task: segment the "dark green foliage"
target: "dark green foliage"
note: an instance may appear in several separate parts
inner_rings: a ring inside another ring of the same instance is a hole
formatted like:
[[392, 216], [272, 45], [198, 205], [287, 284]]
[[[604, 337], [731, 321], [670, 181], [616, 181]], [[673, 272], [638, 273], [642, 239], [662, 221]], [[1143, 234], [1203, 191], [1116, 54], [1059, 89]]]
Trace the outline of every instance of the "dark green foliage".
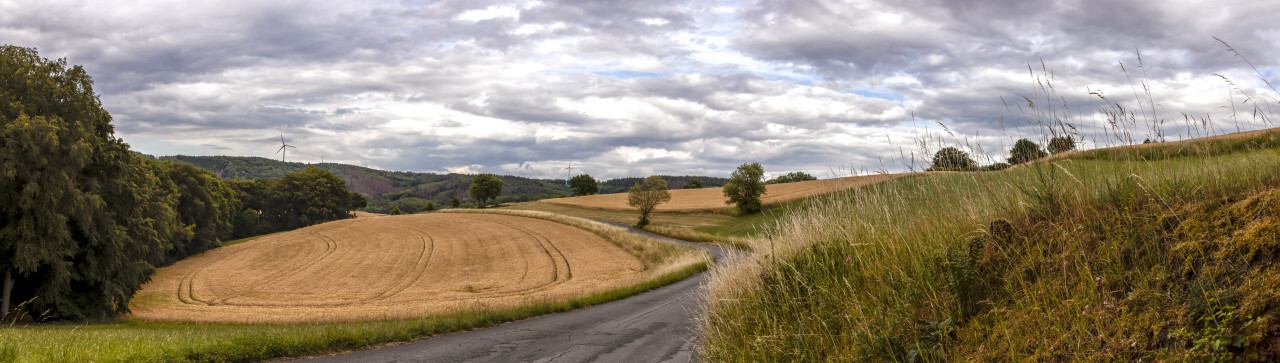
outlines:
[[723, 187], [723, 194], [727, 199], [726, 204], [735, 204], [742, 213], [754, 213], [762, 210], [762, 203], [760, 197], [767, 191], [763, 178], [764, 172], [762, 167], [758, 162], [740, 165], [733, 173], [727, 184]]
[[596, 194], [599, 190], [599, 186], [597, 181], [587, 173], [572, 177], [569, 181], [570, 187], [573, 191], [575, 196], [582, 196]]
[[479, 174], [473, 178], [468, 192], [470, 196], [478, 201], [481, 207], [485, 206], [486, 201], [497, 198], [502, 192], [503, 186], [502, 180], [490, 174]]
[[776, 178], [771, 179], [765, 182], [765, 184], [775, 184], [817, 180], [817, 178], [811, 175], [804, 172], [792, 172]]
[[449, 203], [452, 208], [457, 208], [461, 206], [461, 201], [457, 198], [455, 197], [451, 199]]
[[[452, 198], [466, 198], [472, 175], [463, 174], [443, 174], [384, 171], [357, 166], [333, 163], [323, 163], [316, 166], [331, 172], [344, 180], [348, 189], [367, 195], [367, 203], [365, 207], [353, 209], [384, 213], [397, 205], [403, 210], [412, 207], [415, 211], [428, 201], [433, 201], [438, 205], [445, 205]], [[160, 159], [186, 162], [211, 171], [225, 179], [242, 179], [279, 178], [288, 173], [304, 170], [308, 164], [253, 157], [211, 156], [178, 156], [163, 156]], [[514, 176], [495, 176], [503, 182], [503, 192], [495, 202], [517, 202], [543, 199], [569, 191], [562, 181], [535, 179]]]
[[342, 181], [322, 170], [310, 169], [283, 177], [279, 183], [268, 181], [225, 184], [212, 173], [181, 163], [159, 162], [132, 151], [114, 135], [111, 117], [102, 107], [89, 76], [80, 66], [68, 67], [65, 60], [51, 61], [40, 57], [34, 49], [5, 46], [0, 49], [0, 272], [12, 275], [14, 282], [11, 299], [26, 302], [23, 309], [36, 319], [104, 318], [127, 310], [130, 299], [158, 266], [213, 248], [237, 234], [263, 233], [261, 210], [273, 213], [271, 221], [289, 229], [345, 216], [351, 200]]
[[1060, 136], [1052, 138], [1048, 144], [1047, 148], [1049, 153], [1054, 154], [1075, 150], [1076, 148], [1076, 143], [1073, 137], [1069, 135], [1065, 136]]
[[65, 60], [52, 61], [40, 57], [34, 49], [6, 46], [0, 48], [0, 271], [13, 273], [12, 301], [29, 301], [24, 309], [54, 319], [103, 317], [127, 310], [128, 301], [155, 269], [148, 261], [163, 260], [169, 239], [186, 237], [172, 206], [178, 197], [160, 187], [155, 171], [113, 134], [110, 116], [102, 107], [87, 73], [80, 66], [68, 67]]
[[288, 230], [339, 219], [349, 218], [351, 198], [344, 182], [329, 171], [313, 166], [299, 172], [287, 174], [273, 184], [273, 208], [267, 209], [278, 230]]
[[184, 257], [196, 254], [220, 245], [221, 241], [232, 239], [234, 234], [233, 224], [238, 213], [242, 208], [235, 191], [228, 187], [212, 173], [188, 164], [163, 161], [153, 163], [157, 166], [163, 183], [171, 188], [177, 198], [174, 208], [184, 229], [190, 232], [186, 240], [174, 239], [165, 264], [176, 261]]
[[1019, 164], [1031, 161], [1047, 156], [1047, 153], [1044, 152], [1039, 145], [1025, 138], [1017, 141], [1014, 146], [1010, 151], [1011, 155], [1008, 161], [1011, 164]]
[[400, 215], [403, 213], [402, 212], [398, 206], [396, 207], [395, 207], [387, 214], [392, 215]]
[[684, 186], [683, 189], [699, 189], [703, 187], [702, 182], [696, 179], [691, 179], [689, 183]]
[[350, 209], [355, 210], [365, 208], [368, 204], [367, 198], [363, 194], [353, 191], [349, 191], [350, 199]]
[[435, 211], [436, 209], [434, 202], [429, 201], [423, 206], [422, 211], [424, 212], [428, 212]]
[[954, 147], [947, 147], [936, 152], [933, 158], [931, 166], [928, 170], [933, 171], [971, 171], [977, 169], [977, 164], [968, 153]]
[[981, 168], [982, 171], [996, 171], [1008, 169], [1010, 166], [1008, 163], [998, 162]]
[[[674, 188], [682, 188], [690, 184], [694, 180], [698, 180], [700, 187], [720, 187], [728, 182], [728, 178], [722, 178], [702, 176], [676, 176], [658, 175], [669, 183], [669, 187]], [[627, 192], [632, 185], [643, 182], [645, 178], [635, 177], [627, 177], [608, 180], [600, 183], [600, 194], [620, 193]]]
[[669, 201], [671, 197], [668, 191], [667, 183], [661, 176], [651, 176], [645, 179], [643, 183], [637, 183], [628, 190], [628, 205], [637, 208], [641, 211], [641, 216], [636, 227], [641, 228], [648, 225], [650, 221], [649, 216], [656, 207], [659, 204]]
[[236, 219], [236, 239], [261, 234], [298, 228], [334, 220], [350, 217], [352, 195], [341, 180], [326, 170], [316, 167], [310, 167], [299, 172], [287, 174], [279, 179], [229, 180], [224, 183], [237, 192], [245, 210]]

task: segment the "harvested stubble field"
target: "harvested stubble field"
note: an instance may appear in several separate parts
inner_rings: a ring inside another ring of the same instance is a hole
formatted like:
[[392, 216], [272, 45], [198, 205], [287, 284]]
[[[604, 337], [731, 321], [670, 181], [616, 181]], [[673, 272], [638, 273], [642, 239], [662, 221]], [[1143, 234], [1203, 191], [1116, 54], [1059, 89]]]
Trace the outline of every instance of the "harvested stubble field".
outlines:
[[[911, 174], [877, 174], [870, 175], [768, 185], [766, 194], [761, 197], [764, 204], [774, 204], [879, 183]], [[666, 203], [659, 204], [655, 211], [677, 211], [681, 212], [714, 210], [728, 207], [722, 188], [703, 188], [670, 190], [671, 200]], [[545, 202], [592, 208], [623, 210], [634, 210], [628, 204], [628, 193], [613, 193], [567, 198], [549, 199]]]
[[429, 214], [398, 216], [363, 216], [273, 235], [207, 252], [162, 269], [137, 295], [130, 307], [136, 320], [231, 323], [294, 323], [397, 319], [487, 309], [501, 309], [540, 301], [567, 300], [639, 282], [651, 274], [643, 261], [601, 235], [582, 229], [546, 220], [494, 214]]

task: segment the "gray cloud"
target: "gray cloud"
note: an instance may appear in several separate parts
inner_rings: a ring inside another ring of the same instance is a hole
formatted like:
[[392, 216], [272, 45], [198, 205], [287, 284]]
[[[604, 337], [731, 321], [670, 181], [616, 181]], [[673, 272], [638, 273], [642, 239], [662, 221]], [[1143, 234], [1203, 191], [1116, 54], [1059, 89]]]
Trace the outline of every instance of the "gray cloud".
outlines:
[[[801, 170], [824, 176], [848, 168], [902, 170], [922, 137], [930, 148], [959, 143], [997, 159], [1012, 139], [1044, 131], [1024, 96], [1040, 107], [1067, 101], [1055, 114], [1093, 141], [1108, 133], [1095, 111], [1104, 101], [1087, 93], [1095, 91], [1131, 110], [1154, 110], [1152, 118], [1179, 119], [1181, 111], [1226, 121], [1227, 85], [1213, 73], [1225, 75], [1256, 99], [1276, 99], [1246, 64], [1210, 36], [1226, 39], [1277, 84], [1275, 65], [1264, 61], [1280, 57], [1280, 28], [1272, 18], [1280, 6], [1263, 2], [975, 1], [913, 0], [860, 2], [822, 1], [693, 2], [529, 1], [350, 2], [346, 1], [185, 3], [55, 1], [0, 4], [0, 38], [87, 67], [121, 135], [143, 153], [193, 153], [271, 156], [279, 133], [298, 146], [289, 159], [344, 162], [395, 170], [498, 172], [537, 177], [562, 177], [560, 169], [571, 160], [599, 177], [641, 176], [646, 173], [726, 175], [744, 161], [762, 161], [771, 173]], [[1132, 94], [1148, 85], [1156, 105]], [[1165, 129], [1138, 132], [1190, 133], [1167, 121]]]

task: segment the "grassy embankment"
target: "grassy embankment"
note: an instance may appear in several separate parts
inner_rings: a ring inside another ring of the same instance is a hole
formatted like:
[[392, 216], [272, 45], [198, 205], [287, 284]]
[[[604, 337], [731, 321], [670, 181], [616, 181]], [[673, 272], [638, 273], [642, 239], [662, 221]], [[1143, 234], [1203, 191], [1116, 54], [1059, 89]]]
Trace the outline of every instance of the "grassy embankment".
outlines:
[[729, 261], [729, 268], [713, 271], [702, 353], [711, 360], [744, 361], [846, 360], [1121, 360], [1226, 359], [1273, 360], [1280, 356], [1280, 228], [1280, 130], [1245, 135], [1081, 152], [1004, 171], [916, 176], [812, 199], [772, 223], [773, 239], [752, 239], [754, 253]]
[[635, 254], [651, 272], [650, 277], [639, 283], [564, 301], [543, 301], [515, 308], [479, 311], [467, 311], [415, 319], [361, 322], [281, 325], [144, 323], [128, 321], [90, 324], [46, 324], [0, 328], [0, 362], [53, 361], [256, 361], [280, 357], [297, 357], [371, 348], [386, 343], [407, 341], [433, 335], [479, 328], [546, 314], [570, 310], [619, 299], [670, 284], [707, 269], [706, 253], [699, 249], [660, 242], [629, 233], [622, 229], [593, 222], [526, 212], [520, 216], [545, 219], [589, 230]]

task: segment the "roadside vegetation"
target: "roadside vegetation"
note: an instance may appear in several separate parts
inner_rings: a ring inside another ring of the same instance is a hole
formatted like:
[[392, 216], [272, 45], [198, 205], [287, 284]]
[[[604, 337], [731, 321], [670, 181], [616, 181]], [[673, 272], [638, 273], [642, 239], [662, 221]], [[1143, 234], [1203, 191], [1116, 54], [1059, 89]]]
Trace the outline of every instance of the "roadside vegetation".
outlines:
[[[714, 270], [708, 293], [701, 355], [711, 361], [1136, 361], [1273, 361], [1280, 358], [1280, 260], [1280, 130], [1275, 129], [1181, 141], [1136, 144], [1134, 134], [1165, 140], [1156, 110], [1134, 111], [1099, 96], [1105, 133], [1116, 136], [1118, 147], [1073, 152], [1080, 116], [1072, 115], [1046, 79], [1037, 79], [1038, 93], [1020, 106], [1032, 127], [1043, 131], [1053, 157], [1028, 138], [1015, 143], [1007, 170], [916, 175], [804, 200], [796, 210], [769, 219], [767, 231], [750, 240], [752, 253], [731, 257], [728, 268]], [[1232, 118], [1236, 128], [1271, 128], [1270, 105], [1245, 102], [1255, 113]], [[933, 167], [940, 169], [989, 170], [969, 163], [962, 152], [937, 153]], [[1184, 135], [1210, 136], [1223, 128], [1208, 118], [1185, 116]]]

